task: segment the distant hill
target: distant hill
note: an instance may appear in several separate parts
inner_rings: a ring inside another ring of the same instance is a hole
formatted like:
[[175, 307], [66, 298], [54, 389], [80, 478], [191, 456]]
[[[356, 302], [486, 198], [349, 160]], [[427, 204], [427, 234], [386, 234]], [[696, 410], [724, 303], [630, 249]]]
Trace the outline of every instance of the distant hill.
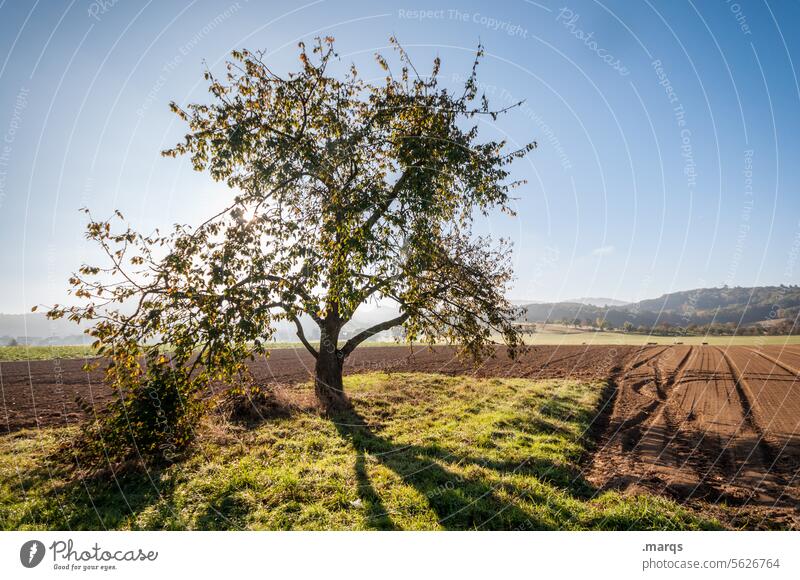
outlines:
[[[77, 345], [90, 344], [94, 339], [82, 333], [87, 325], [78, 325], [66, 319], [50, 320], [41, 312], [24, 314], [0, 314], [0, 346], [16, 343], [31, 345]], [[390, 318], [397, 316], [398, 312], [397, 308], [372, 306], [360, 309], [357, 314], [343, 329], [341, 337], [345, 339], [364, 329]], [[275, 324], [275, 334], [273, 338], [277, 341], [297, 341], [296, 328], [295, 323], [280, 321]], [[301, 319], [306, 335], [310, 339], [319, 339], [319, 328], [308, 318]], [[392, 332], [385, 332], [375, 336], [372, 340], [391, 340]]]
[[6, 345], [13, 340], [20, 344], [39, 345], [51, 344], [56, 345], [70, 344], [69, 345], [90, 343], [92, 339], [82, 333], [84, 327], [77, 325], [73, 322], [65, 319], [57, 320], [48, 320], [43, 313], [30, 313], [28, 314], [0, 314], [0, 346]]
[[625, 322], [648, 328], [665, 323], [672, 326], [687, 327], [692, 325], [731, 324], [738, 326], [755, 324], [774, 325], [775, 320], [794, 321], [800, 313], [800, 286], [766, 286], [762, 287], [737, 287], [703, 288], [666, 294], [657, 298], [644, 300], [635, 303], [598, 305], [576, 301], [525, 305], [524, 320], [535, 322], [551, 322], [604, 319], [614, 327], [621, 327]]
[[[792, 328], [800, 313], [800, 286], [782, 286], [704, 288], [665, 294], [657, 298], [628, 303], [606, 298], [585, 298], [553, 303], [528, 303], [522, 306], [523, 313], [521, 320], [532, 322], [593, 322], [599, 318], [619, 329], [627, 322], [648, 329], [665, 324], [683, 328], [707, 325], [725, 325], [737, 327], [757, 325], [785, 331]], [[86, 344], [91, 339], [82, 333], [83, 328], [67, 320], [50, 321], [41, 313], [23, 314], [0, 314], [0, 347], [14, 340], [21, 344]], [[376, 323], [396, 315], [397, 309], [390, 307], [373, 307], [360, 310], [344, 330], [344, 338]], [[277, 325], [276, 340], [296, 340], [294, 324], [284, 322]], [[315, 324], [303, 323], [310, 338], [317, 336]]]
[[[557, 302], [560, 303], [570, 303], [590, 305], [599, 307], [606, 306], [623, 306], [629, 303], [627, 302], [609, 298], [581, 297], [583, 298], [570, 299]], [[528, 300], [512, 299], [508, 301], [513, 305], [518, 306], [553, 304], [554, 303], [538, 300]]]
[[623, 306], [630, 304], [627, 302], [609, 298], [584, 297], [582, 298], [572, 299], [564, 301], [564, 302], [595, 306], [600, 307]]

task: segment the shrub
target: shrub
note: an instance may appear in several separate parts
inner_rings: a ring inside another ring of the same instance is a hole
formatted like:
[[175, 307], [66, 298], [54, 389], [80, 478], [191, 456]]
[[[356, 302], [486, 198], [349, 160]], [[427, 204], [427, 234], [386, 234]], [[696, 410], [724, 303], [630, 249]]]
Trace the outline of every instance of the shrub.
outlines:
[[143, 370], [136, 356], [114, 356], [107, 370], [107, 377], [117, 389], [118, 398], [98, 414], [84, 402], [80, 402], [85, 411], [96, 416], [82, 426], [77, 438], [68, 444], [73, 457], [80, 467], [94, 470], [135, 462], [142, 466], [154, 466], [172, 463], [182, 455], [192, 443], [197, 425], [208, 407], [202, 395], [207, 384], [203, 374], [193, 376], [191, 367], [160, 355], [147, 363]]

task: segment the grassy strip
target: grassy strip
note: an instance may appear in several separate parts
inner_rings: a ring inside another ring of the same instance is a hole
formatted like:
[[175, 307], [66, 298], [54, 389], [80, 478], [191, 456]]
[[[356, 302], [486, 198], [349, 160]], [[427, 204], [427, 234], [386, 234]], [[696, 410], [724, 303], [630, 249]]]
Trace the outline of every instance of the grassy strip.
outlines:
[[[373, 373], [346, 377], [355, 410], [332, 421], [310, 411], [272, 412], [272, 417], [248, 427], [214, 421], [206, 425], [196, 454], [182, 463], [150, 474], [76, 480], [69, 471], [46, 461], [68, 429], [20, 432], [0, 439], [0, 529], [318, 529], [353, 530], [376, 529], [505, 529], [695, 529], [720, 527], [718, 523], [668, 500], [647, 495], [599, 494], [582, 476], [577, 463], [586, 451], [584, 436], [598, 405], [602, 385], [568, 380], [482, 379], [433, 375]], [[308, 395], [309, 385], [292, 391], [299, 399]]]
[[[79, 346], [0, 346], [0, 362], [7, 362], [33, 360], [78, 359], [96, 356], [94, 349], [90, 346]], [[305, 352], [305, 347], [299, 342], [275, 342], [270, 345], [270, 349], [274, 350], [291, 349], [297, 349]], [[398, 346], [398, 342], [365, 341], [359, 348], [381, 346]]]
[[96, 356], [91, 346], [0, 346], [0, 362], [4, 362], [34, 360], [77, 359]]
[[800, 344], [800, 335], [782, 336], [688, 336], [684, 337], [666, 336], [652, 336], [637, 334], [628, 334], [620, 332], [588, 332], [560, 333], [546, 332], [524, 335], [524, 343], [530, 345], [579, 345], [583, 344], [592, 345], [645, 345], [649, 343], [655, 343], [661, 345], [671, 345], [679, 342], [688, 345], [699, 345], [706, 343], [711, 345], [724, 346], [743, 345], [747, 346], [782, 345], [793, 345]]

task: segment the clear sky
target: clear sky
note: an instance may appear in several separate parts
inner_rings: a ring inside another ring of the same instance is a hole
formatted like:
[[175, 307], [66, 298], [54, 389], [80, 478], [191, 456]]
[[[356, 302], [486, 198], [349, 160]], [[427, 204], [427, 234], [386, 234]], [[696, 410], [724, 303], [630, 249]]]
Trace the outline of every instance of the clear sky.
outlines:
[[344, 65], [353, 62], [377, 76], [371, 54], [386, 47], [389, 35], [398, 35], [422, 70], [439, 54], [445, 79], [455, 85], [468, 72], [472, 52], [480, 40], [488, 51], [479, 76], [491, 101], [500, 106], [525, 98], [525, 106], [483, 127], [485, 136], [505, 135], [512, 144], [537, 139], [540, 148], [516, 166], [516, 176], [530, 180], [517, 194], [517, 216], [480, 219], [477, 229], [514, 240], [517, 278], [511, 297], [541, 301], [596, 296], [633, 300], [700, 286], [798, 283], [800, 247], [800, 91], [798, 87], [800, 4], [794, 1], [562, 0], [439, 3], [430, 1], [188, 2], [113, 0], [0, 0], [0, 312], [24, 312], [34, 305], [63, 301], [68, 274], [96, 254], [82, 239], [85, 217], [76, 210], [87, 205], [100, 218], [119, 208], [138, 229], [197, 222], [231, 198], [230, 190], [191, 170], [187, 159], [162, 158], [158, 152], [181, 139], [185, 127], [166, 107], [171, 99], [181, 104], [208, 99], [202, 76], [204, 64], [218, 71], [233, 48], [265, 49], [276, 70], [296, 67], [297, 42], [321, 35], [334, 35]]

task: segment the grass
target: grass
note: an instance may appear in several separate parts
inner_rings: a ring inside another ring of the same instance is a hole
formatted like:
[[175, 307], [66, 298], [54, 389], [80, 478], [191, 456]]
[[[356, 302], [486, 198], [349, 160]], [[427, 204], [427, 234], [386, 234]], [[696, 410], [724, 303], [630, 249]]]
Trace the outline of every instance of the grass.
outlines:
[[[480, 379], [423, 374], [373, 374], [352, 375], [345, 379], [354, 409], [331, 420], [309, 410], [280, 413], [249, 427], [213, 420], [205, 426], [196, 452], [183, 462], [155, 472], [79, 479], [68, 469], [49, 461], [60, 440], [73, 434], [67, 428], [20, 432], [0, 437], [0, 529], [264, 529], [385, 530], [490, 529], [518, 530], [549, 529], [704, 529], [721, 527], [717, 521], [665, 499], [652, 496], [599, 492], [581, 475], [580, 466], [589, 446], [584, 436], [599, 403], [603, 385], [568, 380]], [[309, 385], [290, 390], [299, 397], [307, 397]]]
[[72, 359], [77, 359], [96, 356], [91, 346], [79, 346], [0, 346], [0, 362], [35, 360]]
[[[72, 359], [78, 359], [96, 356], [94, 349], [90, 345], [82, 346], [77, 345], [73, 346], [0, 346], [0, 362], [35, 360]], [[271, 344], [270, 348], [274, 350], [291, 349], [297, 349], [305, 352], [305, 347], [299, 342], [276, 342]], [[359, 347], [388, 346], [397, 346], [397, 342], [375, 341], [365, 341]]]
[[524, 343], [531, 345], [579, 345], [583, 344], [600, 345], [644, 345], [650, 342], [662, 345], [674, 344], [678, 342], [689, 345], [700, 345], [705, 342], [712, 345], [722, 346], [741, 345], [750, 346], [773, 345], [791, 345], [800, 344], [800, 335], [782, 336], [669, 336], [654, 336], [632, 333], [600, 331], [593, 331], [570, 328], [558, 325], [543, 325], [537, 324], [537, 333], [524, 335]]

